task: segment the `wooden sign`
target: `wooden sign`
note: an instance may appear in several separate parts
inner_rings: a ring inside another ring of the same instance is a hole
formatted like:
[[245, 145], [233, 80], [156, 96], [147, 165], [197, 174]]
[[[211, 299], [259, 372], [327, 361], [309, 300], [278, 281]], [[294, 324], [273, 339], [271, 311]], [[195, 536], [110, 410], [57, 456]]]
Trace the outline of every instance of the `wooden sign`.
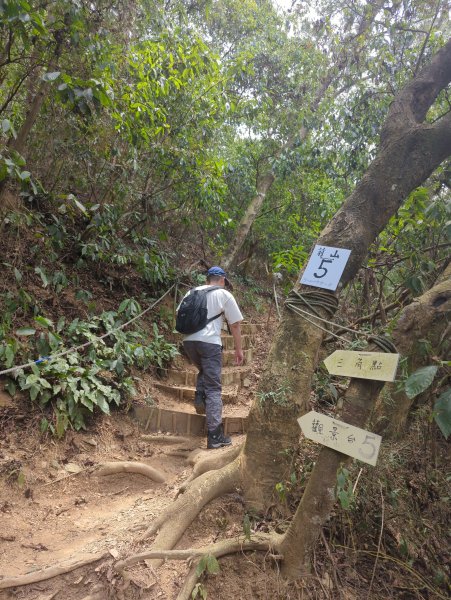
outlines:
[[382, 381], [394, 381], [399, 360], [400, 355], [396, 353], [348, 351], [341, 350], [337, 350], [323, 361], [329, 373], [335, 375]]
[[307, 285], [332, 290], [336, 290], [342, 274], [352, 250], [316, 245], [301, 278], [300, 282]]
[[382, 438], [378, 435], [348, 424], [325, 415], [314, 411], [311, 411], [297, 420], [305, 437], [337, 451], [374, 466], [376, 465]]

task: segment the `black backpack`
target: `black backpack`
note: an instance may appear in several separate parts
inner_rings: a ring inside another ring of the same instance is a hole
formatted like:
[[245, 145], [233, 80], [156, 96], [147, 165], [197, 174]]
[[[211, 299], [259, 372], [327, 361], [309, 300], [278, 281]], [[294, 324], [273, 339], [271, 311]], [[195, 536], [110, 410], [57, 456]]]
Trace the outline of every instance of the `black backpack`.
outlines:
[[188, 295], [183, 299], [177, 313], [175, 329], [180, 333], [187, 335], [195, 333], [203, 329], [210, 322], [221, 316], [222, 312], [212, 318], [207, 318], [208, 311], [207, 306], [207, 293], [217, 289], [222, 289], [221, 286], [212, 286], [201, 290], [192, 289]]

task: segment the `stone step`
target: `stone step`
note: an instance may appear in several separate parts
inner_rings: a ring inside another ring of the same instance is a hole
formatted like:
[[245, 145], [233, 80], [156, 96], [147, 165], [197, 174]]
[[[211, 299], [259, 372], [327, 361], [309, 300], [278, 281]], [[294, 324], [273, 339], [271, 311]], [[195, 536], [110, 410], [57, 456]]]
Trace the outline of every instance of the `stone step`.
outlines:
[[[234, 350], [224, 350], [222, 359], [222, 363], [224, 367], [233, 366], [235, 365], [235, 355]], [[249, 365], [252, 361], [253, 354], [252, 349], [248, 349], [243, 351], [244, 355], [244, 365]]]
[[[264, 326], [264, 324], [260, 323], [251, 323], [244, 321], [242, 322], [241, 323], [241, 331], [242, 335], [255, 335], [257, 332], [261, 331]], [[223, 325], [223, 330], [228, 333], [227, 325], [225, 322]]]
[[[165, 369], [166, 370], [161, 370], [162, 376], [166, 383], [174, 385], [181, 385], [195, 387], [197, 378], [197, 370], [187, 370]], [[234, 367], [232, 371], [230, 367], [227, 369], [223, 369], [221, 375], [221, 381], [223, 386], [237, 385], [241, 385], [244, 379], [249, 376], [250, 368]]]
[[[183, 346], [181, 345], [179, 349], [180, 354], [175, 357], [172, 364], [174, 369], [183, 371], [184, 369], [185, 371], [187, 360], [189, 363], [189, 359], [183, 354]], [[235, 358], [234, 350], [224, 350], [222, 354], [222, 367], [236, 367], [234, 358]], [[253, 356], [253, 352], [252, 348], [243, 350], [244, 357], [244, 361], [242, 366], [249, 366], [252, 362]]]
[[[155, 387], [160, 390], [176, 397], [178, 400], [186, 402], [193, 401], [194, 399], [195, 388], [193, 387], [178, 385], [172, 385], [165, 383], [156, 383]], [[238, 385], [225, 388], [222, 389], [222, 400], [224, 404], [235, 404], [238, 400]]]
[[[224, 350], [232, 350], [235, 348], [234, 339], [232, 335], [221, 335], [221, 339]], [[248, 335], [242, 335], [241, 337], [243, 350], [252, 348], [251, 337]]]
[[[136, 405], [133, 409], [133, 416], [146, 431], [160, 431], [180, 434], [183, 435], [206, 435], [206, 421], [204, 415], [197, 415], [194, 411], [190, 412], [164, 408], [140, 405]], [[223, 414], [223, 424], [225, 434], [242, 434], [246, 432], [247, 426], [247, 416], [235, 414], [231, 415]]]

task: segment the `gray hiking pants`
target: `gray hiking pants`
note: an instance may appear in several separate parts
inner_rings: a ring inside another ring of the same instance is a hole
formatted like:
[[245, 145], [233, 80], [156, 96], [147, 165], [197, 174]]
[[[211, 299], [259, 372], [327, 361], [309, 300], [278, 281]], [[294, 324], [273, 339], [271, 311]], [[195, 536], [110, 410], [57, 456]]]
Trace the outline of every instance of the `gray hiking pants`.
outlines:
[[185, 341], [183, 344], [187, 355], [199, 371], [197, 378], [196, 391], [200, 393], [205, 393], [206, 417], [207, 427], [209, 431], [216, 429], [222, 422], [221, 374], [222, 364], [222, 346], [215, 344], [197, 341]]

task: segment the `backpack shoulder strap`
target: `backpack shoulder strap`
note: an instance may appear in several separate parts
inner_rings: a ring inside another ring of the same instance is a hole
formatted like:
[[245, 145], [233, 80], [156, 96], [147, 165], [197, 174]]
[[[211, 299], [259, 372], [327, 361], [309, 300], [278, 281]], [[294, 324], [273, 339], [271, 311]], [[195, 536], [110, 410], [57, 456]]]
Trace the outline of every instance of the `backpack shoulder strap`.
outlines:
[[[219, 289], [223, 289], [222, 286], [211, 286], [210, 288], [203, 290], [199, 290], [207, 293]], [[215, 320], [220, 317], [223, 313], [223, 311], [220, 312], [220, 313], [215, 316], [208, 319], [207, 318], [207, 323], [208, 325], [211, 321]]]

